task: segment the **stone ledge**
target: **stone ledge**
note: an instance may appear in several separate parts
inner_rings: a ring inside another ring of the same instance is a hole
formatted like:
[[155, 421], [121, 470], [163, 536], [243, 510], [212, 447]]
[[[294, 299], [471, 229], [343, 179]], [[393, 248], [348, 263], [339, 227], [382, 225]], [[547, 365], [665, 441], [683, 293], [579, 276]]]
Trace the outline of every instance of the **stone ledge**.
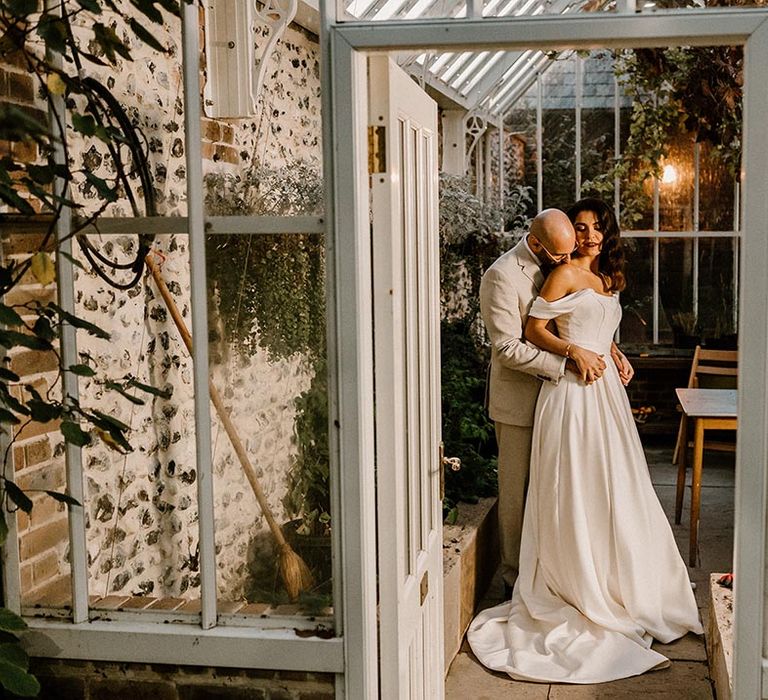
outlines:
[[705, 637], [710, 674], [715, 687], [717, 700], [731, 700], [733, 686], [732, 682], [733, 622], [733, 592], [717, 584], [717, 580], [724, 574], [712, 573], [710, 577], [709, 604], [709, 621]]
[[443, 526], [444, 612], [445, 672], [461, 647], [464, 634], [473, 616], [477, 605], [485, 593], [498, 567], [500, 558], [498, 534], [497, 498], [484, 498], [475, 504], [460, 503], [457, 523]]

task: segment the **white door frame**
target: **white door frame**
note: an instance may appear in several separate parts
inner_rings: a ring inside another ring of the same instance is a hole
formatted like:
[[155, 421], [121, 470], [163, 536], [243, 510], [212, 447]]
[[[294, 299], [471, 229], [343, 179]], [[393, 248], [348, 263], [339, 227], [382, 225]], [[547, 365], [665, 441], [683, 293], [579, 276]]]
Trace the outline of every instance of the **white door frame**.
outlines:
[[331, 338], [333, 414], [336, 418], [334, 472], [335, 496], [341, 527], [335, 528], [338, 578], [343, 584], [337, 600], [345, 643], [344, 683], [337, 684], [337, 696], [358, 699], [377, 697], [376, 592], [371, 318], [369, 226], [365, 97], [365, 53], [372, 51], [410, 51], [423, 49], [468, 50], [574, 49], [745, 44], [743, 250], [741, 258], [739, 431], [736, 490], [734, 698], [748, 700], [762, 697], [765, 652], [763, 648], [766, 523], [766, 467], [768, 460], [768, 197], [768, 131], [763, 124], [768, 111], [768, 83], [763, 76], [768, 63], [768, 11], [723, 9], [662, 11], [636, 15], [593, 13], [565, 16], [335, 23], [335, 5], [321, 2], [324, 156], [327, 190], [329, 290], [332, 305]]

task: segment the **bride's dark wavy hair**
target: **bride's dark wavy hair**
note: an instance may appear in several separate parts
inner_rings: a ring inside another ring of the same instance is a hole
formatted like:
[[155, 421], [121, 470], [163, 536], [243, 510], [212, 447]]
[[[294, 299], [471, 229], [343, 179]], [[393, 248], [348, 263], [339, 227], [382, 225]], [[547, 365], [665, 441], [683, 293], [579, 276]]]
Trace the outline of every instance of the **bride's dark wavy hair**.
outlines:
[[579, 200], [566, 211], [567, 216], [574, 224], [579, 213], [587, 211], [594, 213], [601, 227], [604, 238], [598, 262], [598, 270], [610, 279], [610, 291], [621, 291], [627, 286], [624, 274], [625, 257], [621, 240], [619, 226], [613, 210], [602, 200], [592, 197], [588, 197]]

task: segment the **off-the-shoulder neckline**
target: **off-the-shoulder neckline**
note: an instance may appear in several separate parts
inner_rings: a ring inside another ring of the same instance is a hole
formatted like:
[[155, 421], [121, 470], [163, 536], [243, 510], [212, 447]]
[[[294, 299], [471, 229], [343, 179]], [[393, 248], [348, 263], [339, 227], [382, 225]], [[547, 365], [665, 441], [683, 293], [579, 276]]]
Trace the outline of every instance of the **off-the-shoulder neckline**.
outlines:
[[599, 292], [593, 288], [587, 287], [575, 291], [565, 295], [556, 300], [552, 301], [547, 300], [542, 298], [546, 303], [556, 303], [569, 298], [580, 294], [584, 292], [591, 292], [600, 297], [612, 299], [616, 299], [617, 295], [614, 293], [605, 294]]

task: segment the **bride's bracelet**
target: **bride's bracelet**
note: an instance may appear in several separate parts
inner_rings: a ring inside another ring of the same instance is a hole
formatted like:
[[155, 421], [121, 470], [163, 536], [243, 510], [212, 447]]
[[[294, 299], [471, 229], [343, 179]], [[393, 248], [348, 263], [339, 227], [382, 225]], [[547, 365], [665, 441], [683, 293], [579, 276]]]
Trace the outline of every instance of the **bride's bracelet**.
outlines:
[[570, 359], [570, 353], [571, 343], [567, 343], [564, 355], [566, 359]]

